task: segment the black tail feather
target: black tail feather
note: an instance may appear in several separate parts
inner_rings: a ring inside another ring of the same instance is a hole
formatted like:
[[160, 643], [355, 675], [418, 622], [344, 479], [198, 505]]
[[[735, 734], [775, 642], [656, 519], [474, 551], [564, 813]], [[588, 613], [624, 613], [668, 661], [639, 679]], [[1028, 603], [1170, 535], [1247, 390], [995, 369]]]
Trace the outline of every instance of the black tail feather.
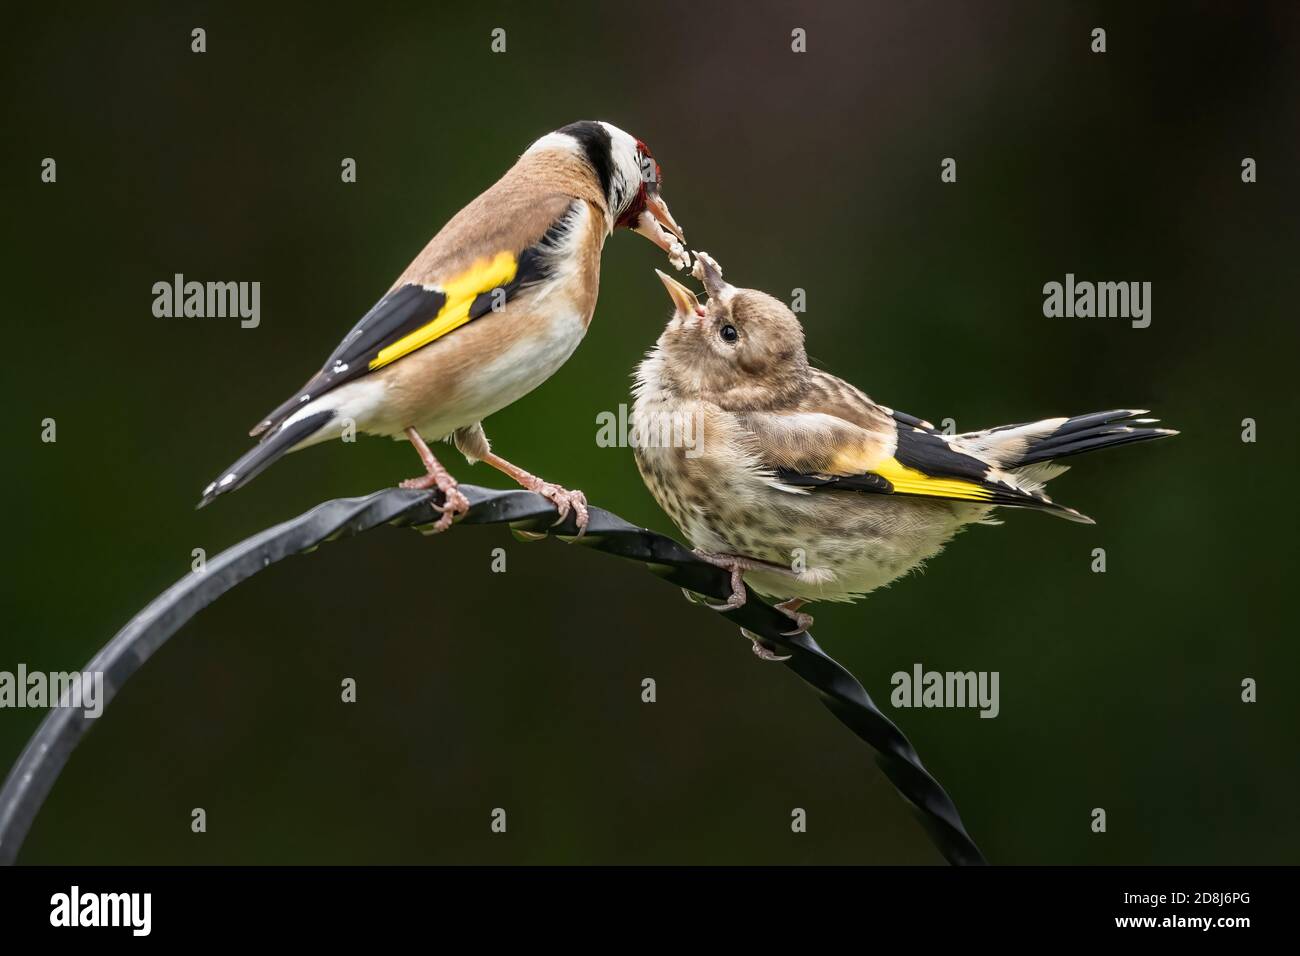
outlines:
[[1023, 455], [1013, 462], [1008, 462], [1005, 467], [1016, 468], [1066, 457], [1098, 449], [1157, 439], [1179, 434], [1173, 429], [1142, 427], [1155, 421], [1136, 417], [1147, 414], [1145, 410], [1128, 409], [1088, 414], [1071, 418], [1049, 435], [1030, 444]]
[[196, 508], [202, 508], [221, 495], [240, 488], [259, 474], [291, 449], [317, 431], [335, 417], [335, 411], [322, 410], [282, 427], [266, 436], [263, 440], [222, 473], [220, 478], [208, 485]]

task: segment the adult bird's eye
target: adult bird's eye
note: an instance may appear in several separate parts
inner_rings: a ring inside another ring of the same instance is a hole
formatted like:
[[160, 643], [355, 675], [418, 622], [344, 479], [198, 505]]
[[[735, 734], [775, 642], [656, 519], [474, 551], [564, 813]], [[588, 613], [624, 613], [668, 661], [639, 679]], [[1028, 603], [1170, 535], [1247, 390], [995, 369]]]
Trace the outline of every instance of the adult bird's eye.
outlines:
[[738, 338], [737, 330], [733, 326], [728, 324], [723, 326], [720, 330], [719, 334], [723, 340], [729, 343], [734, 343]]

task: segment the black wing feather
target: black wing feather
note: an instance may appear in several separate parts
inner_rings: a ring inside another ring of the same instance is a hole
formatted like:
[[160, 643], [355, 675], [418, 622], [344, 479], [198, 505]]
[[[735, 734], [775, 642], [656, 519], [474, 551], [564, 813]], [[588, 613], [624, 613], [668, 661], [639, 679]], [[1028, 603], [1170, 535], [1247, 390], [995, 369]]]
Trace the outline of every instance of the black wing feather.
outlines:
[[255, 437], [279, 423], [301, 405], [326, 392], [369, 371], [369, 362], [382, 348], [432, 320], [445, 305], [446, 295], [438, 290], [428, 290], [419, 285], [407, 284], [387, 294], [359, 320], [331, 355], [319, 372], [308, 381], [299, 392], [276, 408], [249, 433]]
[[[249, 434], [257, 436], [274, 427], [301, 405], [370, 371], [370, 363], [382, 350], [436, 318], [446, 303], [446, 294], [438, 289], [428, 289], [418, 284], [405, 284], [385, 295], [348, 333], [317, 374], [293, 396], [265, 417]], [[553, 276], [553, 254], [570, 227], [577, 203], [573, 202], [538, 241], [519, 254], [514, 277], [498, 290], [487, 290], [477, 295], [471, 304], [468, 315], [471, 322], [493, 311], [494, 304], [509, 302], [524, 289]]]

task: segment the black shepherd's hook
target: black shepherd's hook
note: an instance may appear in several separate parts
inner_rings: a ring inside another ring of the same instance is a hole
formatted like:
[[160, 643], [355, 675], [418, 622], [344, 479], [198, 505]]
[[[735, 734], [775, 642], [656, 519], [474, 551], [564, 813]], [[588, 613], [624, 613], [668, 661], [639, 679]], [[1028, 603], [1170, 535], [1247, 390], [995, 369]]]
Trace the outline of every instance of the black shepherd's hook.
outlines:
[[[382, 525], [425, 526], [435, 521], [437, 493], [388, 489], [361, 498], [339, 499], [323, 503], [304, 514], [253, 536], [208, 561], [206, 570], [188, 575], [170, 587], [130, 621], [83, 669], [104, 674], [103, 705], [107, 706], [130, 677], [197, 612], [242, 581], [275, 562], [339, 537], [357, 534]], [[953, 802], [925, 768], [906, 737], [875, 705], [861, 684], [818, 646], [809, 634], [783, 635], [791, 620], [768, 604], [752, 599], [724, 615], [790, 657], [784, 664], [815, 689], [833, 714], [876, 751], [876, 762], [912, 808], [939, 851], [953, 865], [984, 864], [983, 856], [965, 830]], [[91, 721], [82, 708], [56, 707], [46, 716], [0, 789], [0, 863], [13, 864], [34, 818]], [[689, 591], [723, 600], [732, 592], [728, 573], [703, 561], [674, 540], [633, 525], [602, 509], [591, 508], [588, 530], [581, 541], [597, 550], [643, 562], [659, 575]], [[554, 506], [540, 495], [522, 491], [501, 491], [461, 485], [472, 506], [461, 520], [468, 524], [508, 523], [519, 529], [573, 535], [577, 531], [572, 515], [556, 528], [548, 528], [557, 515]]]

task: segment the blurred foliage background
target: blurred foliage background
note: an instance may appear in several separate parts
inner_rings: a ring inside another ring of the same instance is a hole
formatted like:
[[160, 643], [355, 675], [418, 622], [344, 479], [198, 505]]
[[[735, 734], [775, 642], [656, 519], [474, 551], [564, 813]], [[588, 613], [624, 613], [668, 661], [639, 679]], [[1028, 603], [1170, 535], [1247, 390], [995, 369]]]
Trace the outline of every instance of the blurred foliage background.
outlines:
[[[732, 281], [788, 297], [805, 288], [810, 354], [887, 404], [966, 428], [1124, 406], [1149, 407], [1184, 434], [1174, 441], [1082, 458], [1052, 491], [1099, 520], [1095, 529], [1023, 512], [962, 535], [930, 567], [857, 605], [816, 608], [818, 640], [857, 674], [910, 736], [992, 862], [1294, 862], [1298, 855], [1294, 587], [1296, 172], [1299, 22], [1294, 4], [622, 3], [375, 5], [346, 13], [175, 3], [129, 13], [92, 5], [10, 10], [4, 38], [6, 330], [12, 353], [3, 375], [6, 529], [0, 669], [74, 669], [192, 562], [327, 498], [364, 493], [419, 471], [409, 447], [373, 438], [290, 456], [243, 491], [195, 513], [199, 490], [247, 446], [246, 429], [305, 379], [446, 218], [494, 180], [535, 137], [578, 118], [607, 118], [647, 141], [663, 166], [666, 196], [694, 246], [716, 254]], [[273, 567], [203, 613], [149, 662], [75, 754], [30, 834], [23, 862], [497, 862], [552, 863], [937, 862], [938, 856], [864, 749], [790, 673], [755, 661], [736, 630], [635, 566], [555, 542], [517, 544], [501, 529], [461, 528], [438, 540], [388, 528]], [[596, 415], [629, 401], [630, 373], [668, 315], [651, 245], [624, 233], [607, 243], [600, 301], [587, 342], [557, 376], [486, 426], [501, 453], [640, 524], [677, 534], [640, 484], [629, 450], [596, 447]], [[892, 672], [925, 668], [1001, 672], [1001, 715], [887, 707]], [[1152, 281], [1153, 323], [1042, 317], [1042, 285], [1070, 272], [1082, 279]], [[153, 317], [151, 285], [178, 272], [189, 278], [262, 282], [262, 323]], [[0, 764], [15, 759], [41, 714], [0, 710]], [[445, 454], [460, 479], [501, 486], [501, 477]], [[489, 832], [491, 808], [508, 809], [509, 834]], [[342, 678], [358, 679], [359, 703], [339, 703]], [[939, 162], [957, 158], [958, 183], [940, 184]], [[207, 809], [209, 833], [190, 833], [192, 807]], [[1242, 678], [1259, 680], [1259, 703], [1240, 702]], [[340, 183], [341, 158], [358, 160], [358, 183]], [[791, 808], [808, 810], [808, 833], [790, 833]], [[57, 185], [38, 180], [44, 156], [57, 158]], [[1108, 52], [1088, 51], [1094, 26], [1108, 29]], [[190, 53], [191, 28], [206, 28], [208, 53]], [[1258, 160], [1259, 183], [1240, 182], [1244, 156]], [[1107, 809], [1108, 833], [1090, 832], [1091, 808]], [[488, 571], [496, 546], [508, 549], [508, 573]], [[658, 703], [641, 703], [641, 678], [656, 678]], [[57, 419], [57, 444], [39, 441], [43, 418]], [[1259, 420], [1257, 444], [1239, 438], [1246, 416]], [[507, 30], [507, 53], [489, 52], [494, 27]], [[791, 53], [792, 28], [807, 30], [807, 53]], [[1107, 549], [1108, 573], [1090, 572], [1095, 547]]]

